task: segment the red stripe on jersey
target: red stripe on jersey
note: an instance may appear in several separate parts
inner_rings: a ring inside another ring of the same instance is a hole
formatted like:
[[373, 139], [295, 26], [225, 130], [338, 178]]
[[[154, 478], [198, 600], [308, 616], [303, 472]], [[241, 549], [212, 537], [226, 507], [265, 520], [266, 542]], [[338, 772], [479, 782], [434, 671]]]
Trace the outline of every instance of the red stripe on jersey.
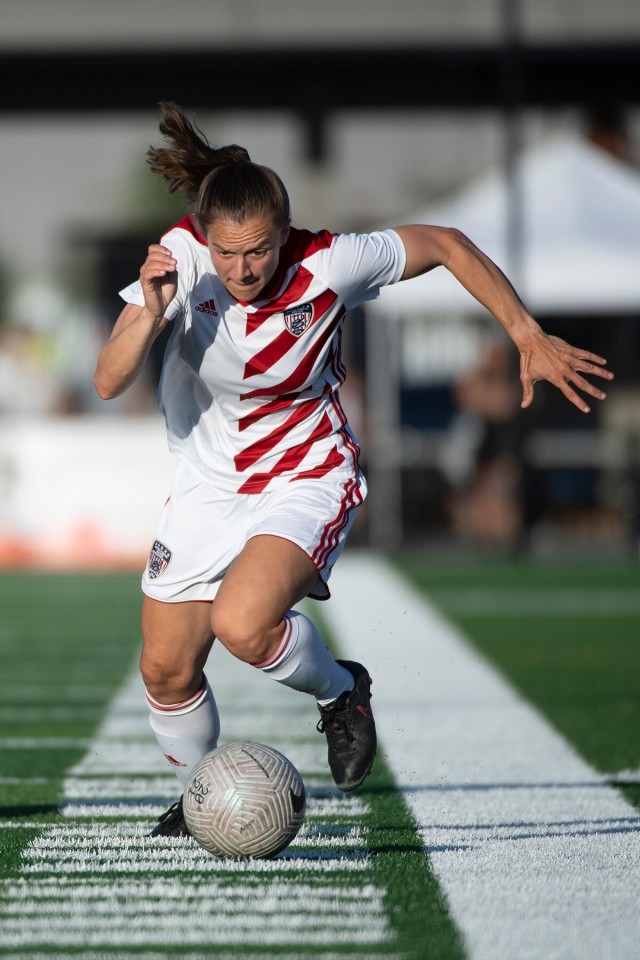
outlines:
[[313, 431], [305, 441], [290, 448], [277, 462], [271, 473], [274, 476], [295, 468], [304, 458], [313, 445], [318, 441], [324, 439], [333, 433], [334, 427], [328, 415], [324, 413]]
[[273, 478], [271, 473], [264, 472], [254, 474], [250, 477], [238, 488], [237, 492], [241, 494], [258, 494], [263, 492]]
[[346, 377], [346, 369], [342, 360], [342, 340], [343, 328], [341, 328], [338, 337], [338, 342], [332, 356], [333, 374], [341, 385]]
[[341, 431], [346, 440], [346, 444], [353, 457], [356, 474], [344, 486], [345, 491], [337, 514], [333, 521], [329, 522], [325, 528], [321, 539], [311, 558], [318, 570], [322, 570], [327, 564], [331, 554], [338, 544], [340, 531], [348, 524], [352, 510], [363, 502], [363, 498], [359, 488], [357, 477], [359, 448], [345, 431]]
[[344, 315], [346, 309], [342, 306], [332, 321], [314, 343], [299, 365], [289, 377], [279, 383], [266, 387], [253, 390], [246, 394], [242, 395], [242, 399], [250, 399], [261, 396], [286, 394], [301, 388], [309, 376], [326, 343], [333, 335]]
[[[292, 405], [302, 394], [294, 392], [267, 402], [244, 416], [238, 420], [238, 428], [240, 432], [246, 429], [254, 423], [265, 417], [286, 409]], [[308, 399], [300, 402], [306, 404], [315, 404], [315, 399]]]
[[[300, 265], [304, 259], [311, 256], [318, 251], [328, 249], [337, 235], [324, 230], [314, 234], [309, 231], [292, 228], [286, 243], [281, 249], [279, 261], [277, 270], [260, 297], [260, 299], [270, 299], [281, 287], [285, 281], [288, 272], [294, 267], [298, 273]], [[247, 333], [252, 332], [247, 328]]]
[[[279, 396], [263, 404], [238, 420], [238, 428], [240, 432], [246, 429], [254, 423], [272, 414], [286, 409], [298, 401], [297, 405], [306, 404], [311, 415], [316, 404], [316, 398], [300, 399], [304, 391], [300, 391]], [[338, 401], [336, 400], [339, 418], [341, 425], [346, 424], [346, 417]], [[322, 392], [323, 396], [335, 390], [335, 384], [327, 382], [324, 387]], [[339, 383], [344, 382], [340, 379]]]
[[[246, 363], [243, 375], [243, 380], [263, 373], [269, 369], [276, 363], [294, 346], [298, 343], [299, 339], [285, 327], [280, 334]], [[337, 295], [332, 290], [328, 290], [312, 301], [313, 307], [313, 317], [309, 330], [313, 327], [327, 312], [337, 299]], [[279, 311], [271, 310], [270, 316]]]
[[287, 419], [270, 433], [251, 444], [237, 454], [234, 458], [235, 467], [238, 472], [246, 470], [271, 451], [288, 433], [313, 414], [322, 403], [322, 396], [302, 405], [295, 408]]
[[254, 313], [247, 314], [247, 318], [245, 335], [248, 336], [261, 326], [268, 319], [275, 314], [284, 310], [291, 304], [303, 298], [313, 279], [313, 275], [305, 267], [300, 266], [285, 289], [278, 297], [262, 307], [258, 308]]
[[[201, 233], [198, 228], [197, 223], [192, 216], [188, 215], [183, 218], [171, 227], [170, 229], [181, 229], [187, 232], [199, 243], [205, 246], [208, 246], [207, 239]], [[169, 232], [171, 231], [166, 231], [165, 234]]]
[[270, 472], [258, 472], [247, 479], [236, 492], [240, 493], [261, 493], [273, 478], [287, 471], [292, 470], [303, 460], [315, 442], [330, 436], [333, 431], [333, 426], [326, 412], [321, 418], [315, 429], [304, 442], [290, 448], [285, 453], [276, 463]]
[[323, 230], [314, 233], [308, 230], [292, 228], [287, 242], [282, 249], [280, 262], [287, 268], [292, 266], [319, 251], [329, 249], [338, 234]]
[[[339, 398], [339, 394], [333, 393], [330, 400], [339, 419], [342, 427], [346, 426], [347, 422], [347, 418]], [[350, 449], [355, 456], [355, 461], [354, 466], [357, 467], [360, 450], [359, 446], [352, 441], [348, 445]]]
[[243, 376], [243, 380], [264, 373], [287, 353], [294, 345], [297, 339], [285, 328], [281, 333], [264, 348], [252, 357], [245, 365]]
[[352, 479], [345, 484], [345, 492], [340, 504], [339, 510], [334, 520], [326, 525], [321, 541], [311, 558], [318, 571], [322, 570], [327, 564], [331, 553], [335, 548], [338, 542], [340, 532], [348, 521], [351, 511], [356, 504], [354, 497], [354, 493], [357, 488], [356, 480]]
[[323, 463], [300, 473], [293, 477], [290, 483], [298, 480], [315, 479], [325, 475], [343, 464], [345, 459], [344, 455], [340, 453], [335, 445], [325, 459]]

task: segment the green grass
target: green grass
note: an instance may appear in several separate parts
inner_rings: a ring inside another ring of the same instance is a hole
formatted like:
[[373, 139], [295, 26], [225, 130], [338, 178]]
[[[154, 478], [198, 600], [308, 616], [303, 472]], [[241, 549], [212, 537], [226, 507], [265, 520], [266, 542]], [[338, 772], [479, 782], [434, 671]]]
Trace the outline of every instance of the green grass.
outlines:
[[3, 572], [0, 581], [0, 742], [0, 819], [24, 820], [25, 828], [0, 829], [0, 868], [4, 874], [17, 863], [23, 846], [33, 837], [33, 823], [56, 818], [65, 771], [85, 754], [87, 743], [100, 720], [106, 705], [129, 666], [139, 643], [139, 588], [135, 576], [98, 576], [40, 575]]
[[[409, 960], [463, 960], [465, 955], [460, 937], [450, 918], [447, 906], [426, 858], [413, 818], [395, 787], [394, 781], [382, 756], [378, 755], [372, 772], [357, 795], [370, 802], [371, 812], [363, 825], [369, 830], [368, 846], [373, 868], [373, 881], [388, 890], [386, 904], [390, 921], [396, 935], [393, 952]], [[314, 610], [314, 618], [336, 655], [335, 643], [322, 619], [322, 613]]]
[[[437, 561], [414, 556], [399, 558], [400, 567], [414, 580], [481, 650], [599, 772], [612, 773], [640, 770], [640, 563], [617, 561], [573, 563], [526, 560]], [[640, 783], [634, 782], [618, 787], [640, 807]]]
[[[42, 576], [5, 573], [0, 581], [0, 657], [1, 751], [0, 802], [0, 881], [18, 877], [24, 847], [44, 829], [59, 822], [62, 830], [70, 823], [59, 813], [65, 772], [83, 756], [109, 702], [130, 669], [139, 644], [139, 585], [136, 576]], [[366, 830], [369, 866], [362, 880], [354, 873], [339, 882], [375, 884], [385, 891], [385, 907], [394, 936], [391, 942], [374, 947], [373, 953], [414, 960], [435, 956], [440, 960], [459, 960], [465, 955], [425, 856], [415, 825], [381, 757], [360, 796], [370, 809], [359, 824]], [[264, 945], [262, 953], [291, 957], [318, 953], [316, 948], [284, 950]], [[353, 944], [332, 950], [347, 957], [369, 955], [368, 947]], [[228, 946], [197, 948], [201, 955], [228, 954]], [[261, 876], [247, 873], [244, 881], [260, 895]], [[234, 955], [255, 954], [255, 947], [235, 945]], [[32, 948], [34, 958], [57, 950], [53, 947]], [[281, 877], [285, 884], [297, 882], [290, 870]], [[82, 954], [75, 947], [67, 950], [69, 957]], [[1, 948], [0, 955], [11, 956], [10, 948]], [[99, 880], [109, 880], [109, 874], [95, 874]], [[310, 874], [300, 873], [300, 879], [308, 883]], [[164, 952], [181, 953], [175, 946]], [[237, 873], [228, 882], [239, 883]]]
[[394, 944], [394, 951], [407, 958], [445, 960], [462, 959], [465, 955], [459, 936], [450, 919], [447, 908], [424, 854], [422, 843], [416, 833], [414, 824], [401, 797], [395, 789], [385, 764], [379, 758], [364, 790], [359, 791], [361, 796], [371, 798], [372, 811], [368, 825], [370, 830], [369, 847], [373, 863], [374, 881], [387, 888], [387, 906], [391, 923], [398, 939]]
[[[595, 768], [609, 774], [640, 770], [640, 565], [610, 561], [579, 564], [497, 560], [444, 561], [413, 555], [396, 558], [402, 569], [545, 716]], [[139, 643], [139, 586], [137, 577], [3, 574], [0, 580], [0, 819], [14, 824], [0, 829], [0, 880], [17, 876], [24, 846], [48, 824], [63, 822], [59, 809], [65, 772], [83, 756], [108, 704], [135, 659]], [[370, 805], [364, 820], [370, 866], [365, 881], [385, 889], [385, 903], [395, 939], [373, 952], [411, 960], [459, 960], [465, 953], [425, 856], [414, 824], [382, 758], [358, 795]], [[629, 775], [629, 783], [616, 786], [640, 807], [640, 785]], [[265, 948], [264, 953], [292, 957], [317, 953], [312, 947], [304, 951]], [[229, 953], [229, 945], [197, 950], [203, 957]], [[367, 957], [367, 948], [342, 947], [332, 952]], [[246, 882], [259, 893], [261, 878], [247, 873]], [[256, 951], [236, 944], [232, 950], [239, 956]], [[33, 958], [47, 954], [34, 948]]]

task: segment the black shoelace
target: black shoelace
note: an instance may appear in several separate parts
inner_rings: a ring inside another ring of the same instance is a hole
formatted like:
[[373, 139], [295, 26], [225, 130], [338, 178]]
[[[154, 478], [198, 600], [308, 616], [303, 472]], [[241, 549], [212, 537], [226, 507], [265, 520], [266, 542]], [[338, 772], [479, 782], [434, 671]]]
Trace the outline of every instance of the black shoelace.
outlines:
[[182, 798], [170, 806], [167, 811], [158, 818], [158, 822], [171, 828], [179, 824], [183, 819]]
[[351, 725], [351, 718], [347, 706], [347, 699], [342, 705], [338, 701], [334, 704], [327, 707], [323, 707], [321, 717], [317, 724], [317, 730], [321, 733], [325, 733], [335, 742], [346, 738], [350, 743], [355, 740]]

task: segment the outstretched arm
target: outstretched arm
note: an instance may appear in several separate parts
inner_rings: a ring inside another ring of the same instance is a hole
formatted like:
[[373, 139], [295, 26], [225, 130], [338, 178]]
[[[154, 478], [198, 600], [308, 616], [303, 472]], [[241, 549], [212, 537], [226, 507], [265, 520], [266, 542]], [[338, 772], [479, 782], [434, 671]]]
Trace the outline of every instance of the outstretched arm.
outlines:
[[144, 306], [127, 303], [115, 324], [109, 339], [100, 352], [93, 382], [101, 399], [111, 399], [123, 393], [136, 378], [143, 367], [153, 343], [166, 324], [165, 311], [175, 295], [177, 287], [176, 262], [169, 250], [161, 245], [152, 245], [140, 273], [140, 280], [145, 302]]
[[403, 280], [421, 275], [440, 265], [445, 266], [462, 285], [497, 319], [514, 342], [520, 353], [520, 377], [523, 391], [522, 408], [530, 407], [534, 394], [534, 384], [538, 379], [552, 382], [579, 410], [588, 413], [590, 408], [576, 389], [598, 399], [604, 399], [606, 394], [588, 381], [582, 374], [591, 374], [610, 380], [614, 375], [605, 368], [606, 360], [588, 351], [574, 347], [559, 338], [547, 335], [528, 312], [510, 283], [497, 266], [462, 233], [455, 229], [424, 225], [408, 225], [395, 228], [404, 245], [407, 257]]

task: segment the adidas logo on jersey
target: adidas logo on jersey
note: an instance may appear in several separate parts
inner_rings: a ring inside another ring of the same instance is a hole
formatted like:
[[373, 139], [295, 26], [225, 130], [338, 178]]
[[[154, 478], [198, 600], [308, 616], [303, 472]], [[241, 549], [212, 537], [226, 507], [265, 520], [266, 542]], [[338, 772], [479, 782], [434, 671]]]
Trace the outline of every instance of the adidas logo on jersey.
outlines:
[[218, 312], [215, 303], [214, 299], [210, 299], [199, 304], [195, 307], [195, 311], [203, 313], [210, 316], [217, 316]]

